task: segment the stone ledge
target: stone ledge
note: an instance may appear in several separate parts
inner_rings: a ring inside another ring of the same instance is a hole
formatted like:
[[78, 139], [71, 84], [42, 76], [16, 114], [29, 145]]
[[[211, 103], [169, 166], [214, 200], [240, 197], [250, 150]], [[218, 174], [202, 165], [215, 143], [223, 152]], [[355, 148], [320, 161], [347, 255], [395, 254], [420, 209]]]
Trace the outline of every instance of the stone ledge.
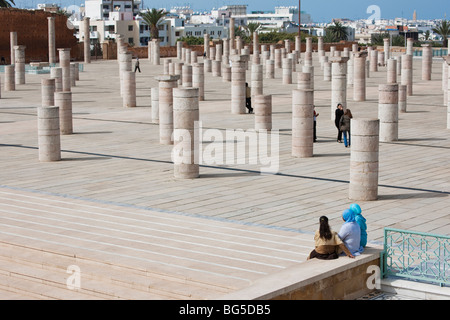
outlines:
[[404, 280], [396, 278], [394, 279], [387, 278], [381, 280], [381, 290], [386, 292], [393, 293], [409, 297], [416, 299], [429, 300], [450, 300], [450, 287], [441, 287], [438, 285], [431, 284], [418, 282], [416, 281]]
[[368, 265], [375, 265], [379, 266], [381, 248], [367, 247], [364, 253], [354, 259], [343, 256], [336, 260], [329, 261], [314, 259], [306, 261], [277, 273], [255, 281], [253, 285], [238, 291], [226, 295], [218, 298], [222, 300], [271, 300], [269, 299], [303, 300], [354, 299], [370, 292], [366, 285], [366, 280], [371, 274], [366, 273]]

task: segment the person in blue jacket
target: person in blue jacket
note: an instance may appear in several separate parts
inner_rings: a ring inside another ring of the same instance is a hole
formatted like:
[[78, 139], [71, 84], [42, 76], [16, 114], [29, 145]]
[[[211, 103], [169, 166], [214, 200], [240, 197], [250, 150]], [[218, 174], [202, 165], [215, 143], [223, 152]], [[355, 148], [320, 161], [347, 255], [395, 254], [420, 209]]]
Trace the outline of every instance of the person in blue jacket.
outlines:
[[360, 226], [361, 230], [361, 245], [363, 248], [366, 247], [367, 243], [367, 230], [366, 219], [361, 215], [362, 210], [360, 206], [358, 204], [354, 203], [352, 204], [351, 204], [349, 209], [353, 211], [355, 215], [355, 219], [358, 225]]
[[345, 222], [341, 227], [340, 231], [338, 233], [339, 238], [342, 240], [352, 255], [356, 256], [360, 254], [364, 250], [360, 243], [361, 234], [361, 230], [355, 219], [355, 215], [353, 211], [349, 209], [343, 211], [342, 217]]

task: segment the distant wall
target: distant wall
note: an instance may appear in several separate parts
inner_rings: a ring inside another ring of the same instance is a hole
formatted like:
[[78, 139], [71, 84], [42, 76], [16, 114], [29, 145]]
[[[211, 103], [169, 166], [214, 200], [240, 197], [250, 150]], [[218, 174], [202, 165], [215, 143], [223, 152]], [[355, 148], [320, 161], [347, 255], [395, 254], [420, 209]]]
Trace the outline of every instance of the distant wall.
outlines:
[[[71, 59], [75, 60], [79, 60], [83, 59], [83, 54], [82, 43], [80, 51], [80, 45], [72, 30], [66, 27], [66, 16], [39, 10], [28, 10], [12, 8], [0, 8], [0, 56], [5, 58], [7, 64], [11, 64], [10, 59], [10, 32], [13, 31], [17, 32], [17, 37], [18, 45], [26, 45], [25, 51], [26, 63], [33, 61], [40, 61], [44, 62], [48, 61], [48, 22], [47, 17], [51, 16], [55, 16], [55, 40], [56, 48], [71, 48]], [[58, 57], [58, 50], [55, 55]]]

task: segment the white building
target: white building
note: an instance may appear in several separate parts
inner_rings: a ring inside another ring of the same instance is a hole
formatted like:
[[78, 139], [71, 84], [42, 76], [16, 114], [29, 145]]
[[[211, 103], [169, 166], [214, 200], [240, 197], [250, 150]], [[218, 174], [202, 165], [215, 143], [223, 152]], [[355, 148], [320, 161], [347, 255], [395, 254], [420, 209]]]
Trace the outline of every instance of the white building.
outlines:
[[[294, 30], [293, 25], [297, 25], [297, 31], [298, 29], [298, 8], [295, 6], [285, 7], [281, 6], [279, 7], [275, 7], [275, 11], [271, 12], [262, 12], [256, 11], [251, 13], [247, 15], [247, 19], [248, 23], [257, 23], [261, 24], [260, 32], [283, 31], [287, 31], [290, 29]], [[301, 24], [303, 25], [312, 23], [310, 15], [303, 12], [301, 12]]]

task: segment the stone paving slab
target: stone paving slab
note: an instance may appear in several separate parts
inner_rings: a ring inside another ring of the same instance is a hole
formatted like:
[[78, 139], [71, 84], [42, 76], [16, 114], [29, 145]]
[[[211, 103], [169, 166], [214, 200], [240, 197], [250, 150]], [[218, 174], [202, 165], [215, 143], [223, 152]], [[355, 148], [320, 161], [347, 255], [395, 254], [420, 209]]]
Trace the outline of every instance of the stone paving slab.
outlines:
[[[18, 86], [14, 92], [2, 92], [0, 103], [0, 192], [7, 192], [0, 202], [0, 209], [4, 209], [16, 194], [31, 194], [43, 201], [53, 197], [66, 201], [69, 209], [78, 198], [93, 202], [95, 207], [117, 206], [145, 212], [176, 212], [197, 219], [206, 225], [228, 224], [229, 229], [245, 227], [258, 229], [262, 238], [276, 228], [290, 236], [311, 239], [320, 215], [327, 215], [333, 228], [337, 231], [342, 223], [341, 214], [353, 201], [348, 199], [349, 168], [350, 149], [336, 142], [336, 129], [331, 118], [331, 82], [323, 82], [323, 74], [315, 58], [315, 100], [318, 117], [318, 142], [314, 144], [314, 157], [300, 159], [291, 157], [291, 93], [297, 84], [285, 85], [281, 84], [281, 70], [276, 69], [276, 79], [264, 79], [264, 93], [273, 95], [273, 128], [279, 130], [279, 169], [277, 174], [261, 174], [259, 165], [245, 164], [206, 165], [200, 166], [200, 178], [191, 180], [178, 180], [173, 177], [173, 165], [171, 161], [171, 146], [159, 145], [159, 125], [151, 123], [150, 88], [158, 85], [154, 77], [162, 73], [162, 66], [151, 66], [147, 60], [141, 60], [141, 73], [137, 74], [137, 107], [124, 109], [120, 95], [118, 66], [117, 61], [94, 61], [85, 67], [73, 91], [74, 134], [61, 136], [62, 161], [50, 163], [38, 163], [36, 109], [40, 102], [40, 79], [46, 75], [27, 75], [27, 84]], [[369, 244], [381, 244], [384, 226], [446, 235], [450, 235], [449, 195], [450, 191], [450, 130], [446, 129], [446, 107], [442, 103], [441, 79], [442, 65], [434, 60], [432, 81], [420, 80], [421, 60], [414, 59], [414, 95], [408, 98], [408, 112], [400, 114], [398, 142], [380, 143], [379, 200], [359, 202], [367, 219]], [[206, 72], [205, 101], [200, 101], [200, 118], [204, 129], [214, 128], [224, 133], [226, 129], [251, 129], [254, 125], [254, 116], [230, 114], [231, 84]], [[348, 105], [355, 117], [377, 117], [378, 84], [386, 82], [386, 69], [381, 67], [379, 72], [371, 74], [367, 81], [367, 102], [352, 102], [352, 89], [348, 89]], [[250, 84], [250, 69], [246, 78]]]

